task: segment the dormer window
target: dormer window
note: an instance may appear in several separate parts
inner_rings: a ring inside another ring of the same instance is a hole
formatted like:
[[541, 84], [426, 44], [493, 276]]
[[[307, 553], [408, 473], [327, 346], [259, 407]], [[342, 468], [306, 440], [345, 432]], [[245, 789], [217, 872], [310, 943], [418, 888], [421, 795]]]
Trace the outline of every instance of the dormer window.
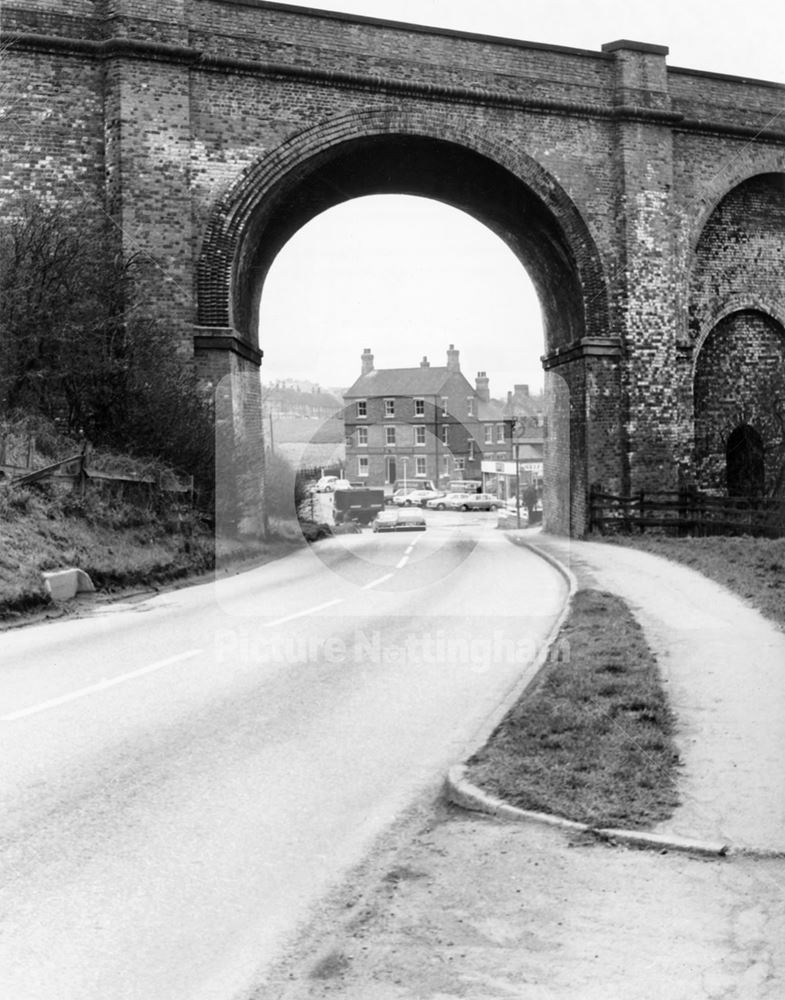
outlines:
[[467, 399], [467, 412], [469, 416], [475, 416], [475, 402], [474, 397], [470, 396]]

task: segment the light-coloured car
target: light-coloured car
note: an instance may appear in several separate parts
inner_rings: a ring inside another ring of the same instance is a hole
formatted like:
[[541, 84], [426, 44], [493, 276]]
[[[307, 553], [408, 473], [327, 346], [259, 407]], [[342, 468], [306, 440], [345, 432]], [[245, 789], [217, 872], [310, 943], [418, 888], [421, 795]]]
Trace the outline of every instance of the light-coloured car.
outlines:
[[375, 532], [414, 530], [425, 530], [427, 526], [424, 515], [421, 511], [413, 508], [407, 508], [398, 510], [387, 510], [379, 512], [373, 522], [371, 529]]
[[403, 492], [393, 496], [393, 502], [398, 506], [423, 506], [427, 501], [437, 498], [442, 494], [438, 491], [422, 489], [416, 489], [408, 492]]
[[454, 493], [447, 493], [442, 496], [427, 501], [425, 505], [427, 509], [443, 510], [448, 509], [460, 509], [451, 505], [460, 499], [469, 496], [469, 494], [463, 493]]
[[472, 494], [466, 493], [453, 493], [444, 498], [444, 509], [453, 510], [469, 510], [468, 502], [471, 500]]
[[372, 528], [373, 532], [395, 531], [398, 521], [398, 510], [383, 510], [377, 514], [372, 523]]
[[404, 509], [397, 512], [398, 519], [395, 531], [408, 530], [426, 530], [426, 522], [425, 517], [422, 511], [417, 509]]

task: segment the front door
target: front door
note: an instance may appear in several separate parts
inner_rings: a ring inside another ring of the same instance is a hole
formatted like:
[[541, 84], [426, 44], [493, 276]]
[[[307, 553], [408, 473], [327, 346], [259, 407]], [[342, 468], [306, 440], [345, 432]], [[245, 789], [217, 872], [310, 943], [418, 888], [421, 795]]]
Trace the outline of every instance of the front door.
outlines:
[[387, 483], [394, 484], [396, 480], [396, 462], [395, 458], [388, 457], [386, 460], [387, 473], [386, 478]]

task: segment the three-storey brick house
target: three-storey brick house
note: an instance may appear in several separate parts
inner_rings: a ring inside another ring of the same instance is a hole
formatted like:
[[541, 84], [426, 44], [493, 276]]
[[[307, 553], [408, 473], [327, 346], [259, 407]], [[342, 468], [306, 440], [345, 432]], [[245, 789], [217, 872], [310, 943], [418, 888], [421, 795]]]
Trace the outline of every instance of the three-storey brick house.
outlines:
[[361, 375], [344, 395], [344, 419], [346, 434], [346, 470], [349, 478], [390, 487], [404, 483], [431, 482], [438, 486], [459, 479], [480, 479], [481, 456], [477, 392], [460, 371], [459, 352], [450, 344], [445, 366], [432, 366], [425, 356], [416, 368], [376, 369], [370, 348], [363, 351]]

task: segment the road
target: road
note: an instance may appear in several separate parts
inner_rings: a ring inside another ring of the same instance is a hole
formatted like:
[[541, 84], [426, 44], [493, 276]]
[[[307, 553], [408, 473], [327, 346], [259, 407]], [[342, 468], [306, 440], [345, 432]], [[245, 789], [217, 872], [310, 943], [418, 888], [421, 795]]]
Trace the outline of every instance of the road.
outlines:
[[225, 1000], [246, 996], [312, 907], [409, 803], [432, 788], [446, 767], [464, 754], [488, 717], [527, 668], [563, 605], [566, 585], [551, 567], [495, 530], [494, 515], [433, 513], [426, 533], [342, 535], [252, 571], [134, 603], [97, 606], [86, 616], [0, 635], [0, 736], [3, 764], [0, 780], [0, 996], [26, 1000]]

